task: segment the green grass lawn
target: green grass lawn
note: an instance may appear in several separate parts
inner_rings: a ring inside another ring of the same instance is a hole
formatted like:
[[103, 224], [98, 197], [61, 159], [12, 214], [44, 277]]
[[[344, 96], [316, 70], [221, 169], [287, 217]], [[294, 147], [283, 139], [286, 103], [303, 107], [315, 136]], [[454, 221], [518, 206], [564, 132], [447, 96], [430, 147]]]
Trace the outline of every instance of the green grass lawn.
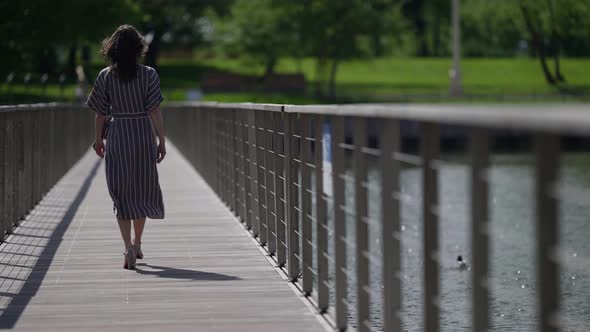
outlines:
[[[339, 67], [336, 81], [338, 90], [356, 94], [363, 93], [382, 95], [401, 93], [447, 93], [449, 81], [448, 74], [451, 64], [451, 59], [429, 58], [395, 58], [387, 57], [343, 62]], [[546, 93], [555, 92], [554, 88], [546, 84], [538, 60], [525, 58], [511, 58], [509, 59], [465, 59], [462, 64], [465, 91], [469, 93]], [[562, 70], [569, 84], [576, 87], [590, 88], [590, 58], [582, 59], [563, 59]], [[298, 62], [292, 59], [282, 59], [277, 66], [277, 72], [289, 73], [303, 72], [309, 82], [314, 80], [315, 63], [312, 58]], [[237, 60], [223, 60], [219, 59], [205, 62], [209, 66], [243, 73], [260, 74], [264, 70], [261, 66]]]
[[[276, 69], [280, 73], [293, 73], [302, 72], [307, 80], [309, 93], [304, 96], [296, 96], [261, 93], [218, 93], [205, 95], [203, 99], [211, 101], [283, 103], [306, 104], [312, 103], [394, 101], [447, 101], [448, 83], [448, 72], [451, 65], [451, 59], [429, 58], [409, 58], [388, 57], [347, 61], [340, 64], [336, 82], [337, 98], [331, 99], [313, 97], [311, 92], [315, 83], [315, 60], [307, 58], [300, 61], [288, 58], [280, 59]], [[557, 89], [546, 84], [538, 60], [526, 58], [494, 59], [463, 59], [464, 91], [475, 101], [498, 101], [497, 95], [520, 95], [519, 101], [533, 101], [538, 96], [544, 96], [556, 93]], [[186, 60], [161, 59], [158, 69], [164, 94], [167, 100], [184, 100], [188, 89], [198, 88], [201, 76], [207, 71], [216, 70], [258, 75], [262, 74], [264, 68], [259, 64], [240, 59]], [[28, 90], [21, 85], [15, 85], [9, 98], [7, 85], [0, 85], [0, 102], [6, 103], [74, 99], [74, 85], [67, 85], [64, 98], [56, 85], [49, 85], [45, 95], [39, 86], [32, 85]], [[562, 59], [562, 70], [570, 87], [582, 92], [582, 97], [569, 97], [575, 101], [590, 99], [590, 58]], [[91, 81], [105, 64], [96, 64], [87, 69], [87, 74]]]

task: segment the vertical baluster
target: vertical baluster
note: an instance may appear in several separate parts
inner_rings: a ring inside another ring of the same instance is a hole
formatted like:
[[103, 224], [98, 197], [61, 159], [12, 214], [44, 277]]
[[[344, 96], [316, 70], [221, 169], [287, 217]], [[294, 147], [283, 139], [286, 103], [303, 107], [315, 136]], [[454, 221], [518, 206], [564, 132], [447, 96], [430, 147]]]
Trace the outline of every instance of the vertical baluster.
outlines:
[[361, 117], [353, 118], [354, 142], [353, 162], [355, 197], [355, 216], [356, 238], [357, 306], [357, 328], [359, 332], [370, 331], [369, 312], [369, 295], [368, 291], [369, 287], [368, 232], [367, 215], [367, 190], [365, 184], [367, 180], [366, 161], [363, 150], [367, 145], [367, 123], [366, 118]]
[[266, 198], [267, 242], [267, 248], [270, 255], [273, 256], [276, 252], [276, 204], [275, 199], [276, 193], [274, 183], [275, 157], [275, 152], [272, 140], [273, 136], [272, 119], [272, 115], [276, 112], [263, 112], [263, 132], [265, 152], [266, 186]]
[[286, 152], [285, 148], [287, 140], [285, 139], [286, 117], [286, 113], [272, 113], [273, 121], [274, 138], [275, 166], [274, 170], [275, 174], [274, 186], [276, 195], [275, 201], [276, 213], [276, 231], [277, 237], [276, 241], [277, 255], [277, 263], [279, 267], [284, 267], [287, 259], [285, 247], [286, 239], [285, 224], [286, 220], [285, 209], [285, 180], [286, 178], [284, 165], [286, 165]]
[[[32, 210], [34, 202], [33, 161], [33, 139], [35, 134], [33, 132], [33, 124], [34, 116], [36, 112], [32, 110], [29, 110], [24, 113], [23, 139], [24, 149], [24, 175], [25, 179], [24, 188], [25, 192], [24, 196], [25, 202], [24, 200], [23, 219]], [[72, 140], [75, 145], [78, 141], [74, 138]]]
[[331, 137], [332, 147], [332, 167], [334, 224], [335, 266], [335, 312], [336, 328], [344, 331], [347, 327], [348, 313], [347, 290], [346, 255], [346, 228], [344, 212], [344, 184], [342, 176], [344, 171], [344, 154], [341, 145], [344, 140], [344, 118], [340, 116], [334, 116], [331, 121], [332, 129]]
[[[41, 131], [42, 122], [41, 121], [41, 116], [44, 110], [38, 110], [34, 112], [32, 120], [33, 122], [33, 126], [32, 130], [33, 134], [32, 140], [33, 139], [32, 173], [33, 183], [33, 204], [36, 205], [40, 201], [42, 193], [40, 183], [41, 178], [40, 167], [44, 161], [41, 157], [41, 140], [43, 137]], [[83, 134], [82, 134], [77, 138], [82, 142], [85, 138]], [[83, 150], [81, 148], [80, 152], [81, 154]]]
[[223, 115], [224, 122], [225, 146], [225, 159], [226, 181], [226, 193], [227, 205], [231, 212], [235, 211], [234, 206], [234, 184], [235, 182], [233, 176], [234, 174], [232, 166], [233, 166], [233, 139], [232, 132], [231, 111], [225, 108]]
[[438, 125], [430, 123], [422, 123], [420, 133], [421, 147], [421, 151], [423, 163], [423, 231], [424, 277], [424, 324], [426, 332], [439, 332], [439, 295], [438, 240], [438, 172], [435, 165], [436, 159], [438, 156], [439, 144]]
[[[195, 161], [195, 156], [194, 152], [195, 150], [195, 146], [197, 143], [194, 138], [196, 130], [197, 132], [197, 127], [195, 127], [195, 121], [194, 121], [196, 114], [195, 110], [190, 109], [185, 111], [187, 114], [187, 125], [189, 128], [186, 133], [188, 141], [186, 143], [187, 147], [187, 151], [184, 152], [185, 157], [196, 170]], [[180, 149], [179, 143], [181, 142], [175, 142], [175, 145]]]
[[265, 188], [266, 188], [265, 163], [265, 150], [263, 134], [263, 113], [266, 111], [254, 111], [255, 116], [254, 129], [255, 133], [256, 161], [257, 191], [258, 209], [258, 216], [260, 228], [259, 231], [260, 233], [259, 238], [261, 245], [267, 245], [267, 239], [268, 230], [267, 221], [267, 210]]
[[240, 176], [239, 159], [239, 148], [238, 131], [236, 115], [236, 111], [232, 109], [229, 114], [230, 118], [231, 126], [231, 142], [232, 160], [231, 167], [233, 175], [232, 176], [233, 192], [232, 190], [233, 202], [233, 212], [236, 217], [240, 218], [240, 193], [241, 191], [240, 186], [241, 180]]
[[253, 226], [252, 212], [251, 209], [251, 199], [250, 194], [251, 190], [250, 165], [249, 130], [248, 121], [248, 113], [244, 110], [240, 111], [242, 120], [242, 130], [243, 152], [243, 162], [244, 182], [244, 186], [245, 218], [246, 224], [249, 230], [252, 230]]
[[260, 237], [260, 220], [259, 216], [258, 193], [258, 169], [256, 138], [255, 139], [256, 134], [255, 117], [253, 110], [247, 110], [248, 118], [248, 127], [249, 149], [250, 183], [251, 204], [252, 228], [252, 232], [255, 237]]
[[6, 114], [0, 111], [0, 240], [4, 241], [6, 230], [4, 226], [4, 218], [5, 206], [6, 190], [5, 173], [7, 156], [6, 153], [7, 146], [6, 145], [7, 141]]
[[490, 150], [489, 145], [489, 134], [487, 129], [479, 128], [474, 128], [471, 132], [470, 142], [471, 146], [471, 242], [473, 255], [472, 264], [472, 289], [473, 331], [478, 332], [484, 332], [488, 330], [489, 324], [489, 315], [488, 311], [489, 303], [488, 273], [489, 263], [489, 217], [488, 200], [489, 186], [488, 179], [489, 157]]
[[307, 296], [312, 293], [313, 281], [313, 277], [312, 262], [313, 258], [312, 237], [312, 219], [311, 221], [312, 211], [311, 184], [311, 172], [310, 165], [312, 162], [312, 157], [310, 137], [311, 137], [311, 120], [309, 115], [302, 115], [301, 120], [301, 136], [300, 141], [301, 151], [300, 155], [301, 183], [301, 212], [302, 228], [301, 232], [302, 236], [301, 258], [302, 262], [302, 291]]
[[15, 193], [15, 199], [14, 206], [16, 214], [14, 215], [13, 226], [18, 226], [22, 217], [24, 216], [24, 211], [25, 209], [23, 205], [25, 202], [24, 197], [26, 188], [24, 184], [26, 180], [24, 175], [25, 153], [23, 116], [23, 112], [17, 112], [16, 142], [17, 154], [16, 180]]
[[230, 166], [231, 156], [230, 152], [229, 129], [227, 118], [228, 111], [224, 108], [220, 113], [220, 124], [221, 128], [220, 133], [222, 136], [220, 141], [222, 145], [221, 148], [220, 153], [222, 157], [223, 179], [223, 193], [224, 201], [227, 207], [231, 210], [231, 170]]
[[537, 241], [537, 278], [538, 300], [538, 311], [540, 319], [540, 332], [556, 332], [560, 330], [559, 309], [560, 305], [559, 282], [560, 271], [559, 256], [559, 199], [558, 184], [560, 157], [560, 140], [558, 135], [543, 133], [538, 133], [535, 137], [536, 171], [536, 186], [535, 190]]
[[44, 110], [41, 114], [41, 130], [38, 136], [42, 137], [41, 142], [40, 152], [40, 156], [41, 160], [44, 160], [44, 166], [39, 168], [40, 172], [40, 177], [41, 195], [40, 200], [45, 195], [48, 189], [48, 184], [50, 172], [50, 168], [51, 164], [48, 153], [49, 147], [49, 137], [50, 131], [49, 124], [50, 110]]
[[223, 194], [224, 190], [224, 175], [223, 160], [222, 143], [223, 137], [221, 121], [220, 117], [221, 117], [220, 110], [216, 110], [212, 111], [213, 122], [213, 141], [215, 150], [214, 150], [212, 155], [216, 163], [214, 167], [215, 168], [216, 178], [215, 176], [216, 181], [215, 190], [219, 198], [225, 203]]
[[56, 152], [55, 150], [58, 142], [56, 135], [55, 121], [56, 115], [59, 111], [59, 109], [54, 108], [47, 110], [48, 117], [46, 125], [48, 129], [47, 141], [47, 154], [46, 154], [48, 162], [47, 169], [48, 167], [48, 173], [46, 192], [48, 192], [56, 182], [58, 170], [57, 159], [59, 159], [59, 156], [55, 154]]
[[400, 141], [400, 126], [398, 120], [383, 120], [380, 135], [380, 153], [381, 184], [382, 234], [382, 252], [383, 312], [383, 332], [401, 332], [400, 312], [401, 308], [401, 267], [400, 250], [401, 246], [399, 194], [400, 190], [400, 162], [393, 158], [393, 154], [401, 150]]
[[243, 128], [243, 124], [241, 120], [240, 112], [238, 110], [234, 110], [235, 131], [236, 139], [236, 170], [238, 178], [236, 186], [238, 187], [237, 196], [238, 206], [237, 206], [240, 223], [241, 222], [245, 224], [246, 211], [245, 210], [244, 189], [245, 191], [244, 182], [245, 184], [244, 171], [243, 136], [242, 132]]
[[5, 121], [6, 125], [6, 130], [4, 138], [5, 140], [5, 167], [4, 171], [5, 185], [5, 196], [3, 216], [4, 230], [7, 233], [11, 233], [15, 216], [14, 203], [15, 199], [16, 173], [17, 164], [16, 160], [17, 156], [17, 152], [15, 144], [16, 128], [15, 112], [7, 113]]
[[328, 266], [328, 235], [327, 212], [325, 196], [323, 185], [323, 136], [324, 116], [319, 115], [314, 118], [315, 153], [314, 151], [315, 167], [316, 216], [317, 232], [316, 246], [318, 295], [317, 298], [318, 308], [320, 313], [325, 313], [329, 307]]
[[[207, 153], [208, 156], [215, 156], [215, 130], [213, 120], [214, 110], [207, 108], [205, 114], [207, 121], [206, 133], [208, 142], [207, 147], [208, 152]], [[207, 179], [211, 188], [215, 191], [216, 187], [216, 181], [217, 170], [215, 167], [215, 158], [211, 157], [206, 160], [208, 160], [207, 175]]]
[[298, 253], [298, 244], [299, 240], [296, 232], [298, 231], [298, 214], [296, 209], [298, 198], [298, 192], [295, 183], [298, 177], [296, 164], [294, 160], [295, 156], [295, 139], [293, 136], [295, 133], [295, 122], [296, 114], [285, 113], [286, 120], [285, 125], [285, 156], [284, 161], [286, 189], [286, 210], [287, 214], [286, 218], [287, 226], [287, 252], [288, 276], [291, 281], [296, 281], [299, 276], [299, 262], [296, 256]]

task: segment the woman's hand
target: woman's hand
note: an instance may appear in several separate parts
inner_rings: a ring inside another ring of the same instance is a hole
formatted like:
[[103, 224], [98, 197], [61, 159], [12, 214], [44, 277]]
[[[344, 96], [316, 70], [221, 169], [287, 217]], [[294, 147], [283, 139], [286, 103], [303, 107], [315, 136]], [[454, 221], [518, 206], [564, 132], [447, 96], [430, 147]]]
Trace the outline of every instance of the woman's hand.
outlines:
[[157, 163], [159, 163], [165, 158], [166, 152], [165, 141], [163, 140], [161, 140], [157, 148]]
[[96, 153], [100, 158], [104, 158], [105, 150], [105, 145], [103, 140], [101, 139], [97, 140], [95, 140], [94, 147]]

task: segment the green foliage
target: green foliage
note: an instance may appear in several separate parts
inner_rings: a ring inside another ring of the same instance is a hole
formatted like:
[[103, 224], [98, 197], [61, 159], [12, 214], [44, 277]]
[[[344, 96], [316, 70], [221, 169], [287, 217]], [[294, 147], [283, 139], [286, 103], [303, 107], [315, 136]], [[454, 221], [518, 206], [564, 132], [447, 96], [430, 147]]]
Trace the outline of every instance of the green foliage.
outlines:
[[462, 9], [462, 27], [463, 53], [467, 56], [483, 57], [508, 56], [518, 55], [519, 45], [523, 39], [523, 29], [520, 25], [520, 13], [517, 4], [512, 0], [498, 0], [494, 1], [480, 0], [469, 0], [464, 2]]
[[224, 24], [218, 24], [219, 31], [217, 33], [225, 51], [229, 54], [245, 57], [250, 57], [266, 66], [271, 73], [279, 56], [289, 54], [295, 51], [297, 43], [296, 26], [285, 7], [281, 6], [272, 0], [236, 0], [230, 11], [232, 19]]
[[[590, 54], [590, 14], [590, 0], [543, 0], [539, 1], [525, 0], [519, 0], [513, 4], [524, 8], [529, 11], [531, 18], [536, 29], [540, 36], [544, 37], [546, 44], [555, 36], [560, 40], [560, 45], [564, 54], [568, 56], [577, 56]], [[532, 38], [532, 32], [528, 30], [523, 29], [525, 38]]]
[[102, 1], [80, 0], [39, 0], [35, 1], [0, 1], [0, 11], [4, 18], [0, 28], [0, 34], [3, 40], [0, 46], [0, 58], [3, 62], [0, 72], [4, 74], [9, 70], [34, 70], [33, 64], [43, 58], [52, 58], [54, 63], [56, 48], [97, 41], [101, 39], [117, 25], [124, 22], [135, 22], [138, 18], [138, 7], [130, 0], [106, 0]]

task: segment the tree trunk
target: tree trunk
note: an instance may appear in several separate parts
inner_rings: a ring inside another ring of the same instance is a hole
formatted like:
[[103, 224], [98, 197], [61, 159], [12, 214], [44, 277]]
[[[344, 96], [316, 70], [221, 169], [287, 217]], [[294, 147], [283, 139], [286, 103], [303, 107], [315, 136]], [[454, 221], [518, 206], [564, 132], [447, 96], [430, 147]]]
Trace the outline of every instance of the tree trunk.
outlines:
[[[567, 82], [561, 71], [560, 61], [561, 51], [561, 44], [559, 40], [553, 42], [554, 46], [553, 45], [554, 50], [553, 54], [554, 66], [555, 78], [558, 82], [563, 83]], [[556, 38], [559, 39], [559, 37]]]
[[383, 56], [384, 52], [383, 42], [382, 41], [380, 32], [374, 31], [371, 35], [371, 44], [373, 51], [374, 56], [378, 57]]
[[416, 39], [417, 55], [422, 57], [426, 57], [430, 55], [426, 35], [427, 28], [426, 23], [422, 17], [417, 17], [415, 23], [415, 31]]
[[89, 45], [84, 45], [82, 49], [82, 60], [83, 64], [85, 67], [89, 67], [91, 60], [92, 56], [91, 55], [91, 49]]
[[556, 24], [554, 8], [552, 0], [546, 0], [549, 11], [551, 28], [551, 46], [553, 53], [555, 78], [557, 82], [565, 82], [565, 78], [563, 76], [561, 72], [560, 64], [561, 46], [561, 38], [557, 29]]
[[545, 46], [543, 43], [543, 38], [537, 30], [532, 20], [532, 18], [528, 9], [522, 2], [520, 8], [526, 25], [528, 30], [531, 35], [532, 43], [533, 47], [535, 48], [540, 59], [541, 64], [543, 72], [545, 76], [546, 81], [551, 85], [556, 85], [556, 80], [553, 76], [547, 64], [547, 56]]
[[335, 98], [336, 96], [336, 90], [335, 85], [336, 77], [339, 61], [338, 59], [334, 59], [330, 70], [330, 75], [328, 91], [330, 99], [331, 98]]
[[69, 48], [68, 57], [66, 68], [66, 75], [71, 78], [75, 77], [76, 75], [76, 71], [75, 73], [76, 66], [77, 44], [74, 44]]
[[433, 42], [432, 55], [437, 56], [441, 56], [442, 53], [440, 47], [441, 49], [441, 27], [440, 29], [441, 22], [440, 15], [437, 11], [434, 15], [435, 15], [433, 26]]
[[319, 55], [317, 59], [315, 71], [315, 82], [316, 80], [315, 88], [315, 92], [314, 92], [317, 97], [322, 96], [322, 86], [324, 82], [326, 66], [327, 59], [323, 56]]
[[267, 59], [265, 66], [265, 71], [262, 78], [262, 81], [264, 81], [273, 74], [274, 74], [274, 69], [276, 65], [277, 61], [277, 59], [276, 57], [272, 57], [272, 58]]
[[146, 54], [145, 60], [145, 64], [150, 67], [157, 68], [157, 62], [159, 51], [161, 40], [161, 36], [162, 34], [160, 30], [156, 29], [155, 28], [153, 38], [149, 46], [149, 48]]

